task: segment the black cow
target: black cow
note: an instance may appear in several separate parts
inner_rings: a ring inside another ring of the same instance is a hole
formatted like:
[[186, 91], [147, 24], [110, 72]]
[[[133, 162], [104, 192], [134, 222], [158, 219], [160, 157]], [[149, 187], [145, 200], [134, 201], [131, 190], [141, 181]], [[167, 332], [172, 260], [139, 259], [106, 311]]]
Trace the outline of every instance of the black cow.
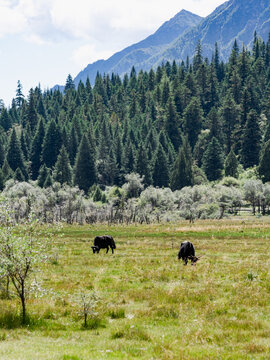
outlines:
[[110, 247], [112, 251], [113, 254], [116, 247], [113, 237], [108, 235], [103, 235], [105, 236], [99, 236], [95, 237], [94, 242], [94, 246], [91, 246], [94, 254], [95, 252], [99, 253], [100, 249], [107, 249], [106, 253], [108, 253]]
[[199, 259], [200, 258], [195, 256], [195, 251], [194, 247], [192, 243], [188, 241], [183, 241], [185, 242], [181, 243], [178, 255], [178, 260], [182, 259], [184, 263], [184, 265], [187, 265], [189, 259], [190, 260], [191, 260], [192, 265], [198, 261]]

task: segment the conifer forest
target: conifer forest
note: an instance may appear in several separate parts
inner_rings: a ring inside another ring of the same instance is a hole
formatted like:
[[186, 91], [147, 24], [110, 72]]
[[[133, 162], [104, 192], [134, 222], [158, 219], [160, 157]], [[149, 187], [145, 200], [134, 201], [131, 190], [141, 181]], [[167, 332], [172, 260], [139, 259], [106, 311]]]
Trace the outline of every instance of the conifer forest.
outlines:
[[[261, 187], [270, 180], [270, 39], [265, 43], [255, 33], [252, 50], [235, 41], [229, 59], [226, 63], [220, 60], [218, 45], [211, 59], [204, 58], [200, 41], [191, 62], [188, 58], [180, 63], [165, 63], [147, 72], [133, 70], [122, 78], [115, 74], [107, 75], [98, 73], [94, 84], [80, 82], [76, 89], [71, 75], [68, 75], [63, 93], [59, 89], [42, 91], [39, 86], [31, 90], [27, 96], [23, 93], [23, 85], [19, 80], [15, 97], [8, 108], [2, 103], [0, 113], [0, 189], [8, 192], [14, 184], [25, 182], [43, 191], [54, 186], [65, 187], [101, 203], [107, 203], [106, 189], [111, 188], [120, 200], [123, 189], [130, 189], [128, 198], [137, 197], [143, 189], [164, 190], [174, 192], [186, 187], [205, 186], [229, 177], [231, 182], [236, 181], [242, 173], [252, 172]], [[254, 208], [256, 200], [250, 200]], [[132, 189], [132, 182], [138, 182]]]

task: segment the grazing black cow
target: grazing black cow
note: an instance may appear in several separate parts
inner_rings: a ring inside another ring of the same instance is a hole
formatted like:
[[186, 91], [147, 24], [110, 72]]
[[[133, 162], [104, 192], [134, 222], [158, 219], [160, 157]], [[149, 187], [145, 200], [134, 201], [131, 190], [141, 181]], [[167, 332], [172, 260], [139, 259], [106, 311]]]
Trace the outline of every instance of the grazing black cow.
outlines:
[[95, 237], [94, 242], [94, 246], [91, 246], [94, 254], [95, 252], [99, 253], [100, 249], [107, 249], [106, 253], [108, 253], [110, 247], [112, 251], [113, 254], [116, 247], [113, 237], [108, 235], [103, 235], [105, 236], [99, 236]]
[[192, 265], [198, 261], [199, 259], [200, 258], [195, 256], [195, 251], [194, 247], [192, 243], [188, 241], [183, 241], [185, 242], [181, 243], [178, 255], [178, 260], [183, 259], [181, 260], [185, 263], [183, 264], [187, 266], [188, 260], [191, 260]]

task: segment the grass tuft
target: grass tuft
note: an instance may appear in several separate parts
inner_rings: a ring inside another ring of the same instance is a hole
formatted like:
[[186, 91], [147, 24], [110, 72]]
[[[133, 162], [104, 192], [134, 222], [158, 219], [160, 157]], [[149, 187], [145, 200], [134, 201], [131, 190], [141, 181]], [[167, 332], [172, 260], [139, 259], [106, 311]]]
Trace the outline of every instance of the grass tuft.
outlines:
[[130, 325], [132, 326], [127, 326], [123, 329], [114, 331], [111, 336], [112, 339], [115, 339], [124, 338], [128, 340], [150, 341], [151, 341], [151, 338], [147, 332], [140, 327], [138, 326]]
[[99, 328], [105, 328], [106, 326], [105, 321], [102, 319], [98, 317], [94, 317], [87, 320], [87, 324], [85, 327], [83, 324], [82, 328], [86, 330], [95, 330]]
[[118, 308], [120, 309], [114, 309], [109, 311], [108, 314], [112, 319], [118, 319], [125, 318], [125, 310], [122, 308]]

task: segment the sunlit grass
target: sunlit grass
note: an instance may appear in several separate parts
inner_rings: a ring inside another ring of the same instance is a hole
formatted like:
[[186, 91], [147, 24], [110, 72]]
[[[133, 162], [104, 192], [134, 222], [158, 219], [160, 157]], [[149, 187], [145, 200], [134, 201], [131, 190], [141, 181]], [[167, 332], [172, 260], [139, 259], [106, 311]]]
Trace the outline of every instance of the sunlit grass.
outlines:
[[[200, 221], [193, 224], [188, 223], [145, 225], [124, 225], [64, 226], [64, 237], [54, 239], [52, 259], [38, 275], [46, 292], [45, 296], [36, 299], [32, 298], [28, 301], [29, 320], [26, 326], [20, 326], [20, 310], [16, 299], [0, 299], [0, 359], [54, 359], [60, 360], [114, 359], [270, 359], [270, 253], [269, 249], [270, 219], [238, 218], [232, 220], [212, 221]], [[88, 327], [83, 327], [83, 320], [79, 315], [80, 310], [74, 299], [75, 293], [94, 290], [98, 294], [97, 315], [88, 318]], [[203, 256], [196, 266], [185, 266], [176, 259], [180, 243], [187, 239], [193, 242], [197, 254]], [[93, 254], [90, 246], [95, 236], [100, 234], [111, 234], [115, 239], [117, 248], [114, 255], [103, 250], [98, 254]]]

